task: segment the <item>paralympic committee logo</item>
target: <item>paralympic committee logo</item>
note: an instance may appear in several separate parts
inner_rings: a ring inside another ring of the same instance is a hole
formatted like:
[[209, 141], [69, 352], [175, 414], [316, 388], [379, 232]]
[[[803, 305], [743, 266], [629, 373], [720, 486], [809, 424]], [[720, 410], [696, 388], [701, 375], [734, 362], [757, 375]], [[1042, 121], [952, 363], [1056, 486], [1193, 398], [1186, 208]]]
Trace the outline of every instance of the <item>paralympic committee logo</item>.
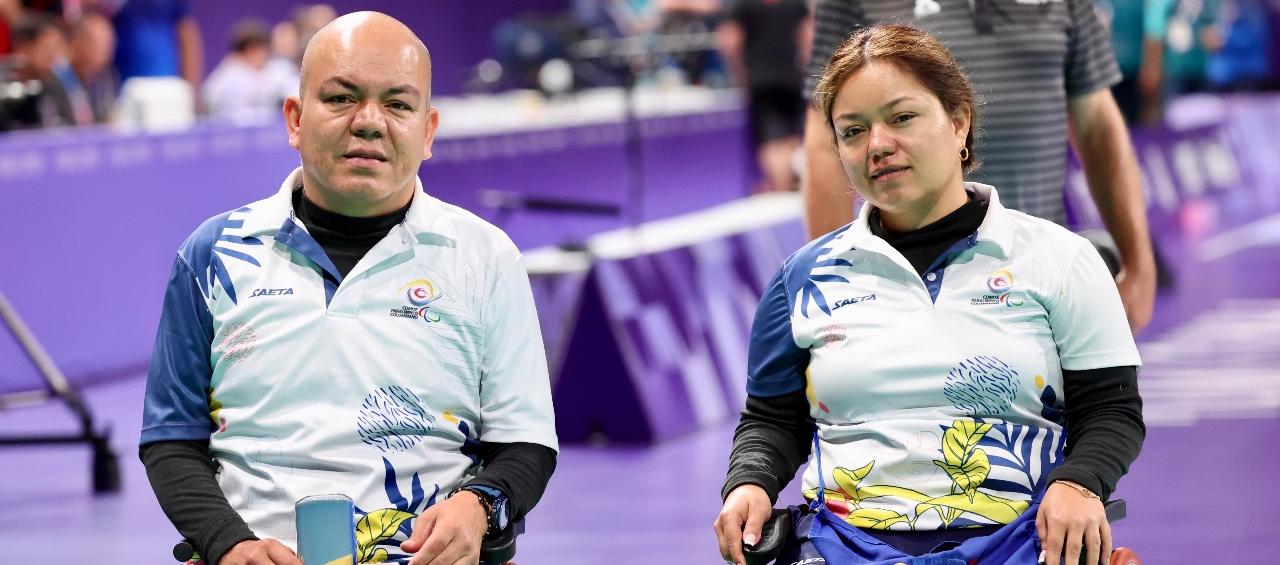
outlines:
[[438, 290], [430, 280], [424, 278], [412, 280], [398, 290], [403, 293], [410, 305], [393, 308], [389, 314], [394, 317], [421, 319], [429, 323], [441, 321], [441, 316], [432, 310], [432, 305], [443, 296], [443, 292]]
[[987, 281], [987, 288], [993, 294], [985, 294], [980, 297], [971, 299], [971, 305], [981, 305], [1000, 304], [1010, 308], [1022, 306], [1025, 302], [1024, 298], [1011, 292], [1016, 282], [1012, 272], [1006, 269], [999, 269], [989, 274]]
[[1000, 294], [1007, 292], [1011, 289], [1014, 283], [1014, 277], [1012, 273], [1006, 269], [1000, 269], [991, 273], [987, 280], [988, 289], [993, 293]]

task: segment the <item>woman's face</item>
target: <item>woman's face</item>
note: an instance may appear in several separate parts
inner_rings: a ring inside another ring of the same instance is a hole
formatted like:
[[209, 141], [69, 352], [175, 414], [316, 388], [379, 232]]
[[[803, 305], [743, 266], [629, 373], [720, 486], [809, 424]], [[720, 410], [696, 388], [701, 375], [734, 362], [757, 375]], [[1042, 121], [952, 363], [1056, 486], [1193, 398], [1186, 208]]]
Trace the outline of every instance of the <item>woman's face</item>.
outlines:
[[[952, 211], [954, 207], [942, 209], [951, 200], [964, 198], [960, 152], [964, 145], [970, 122], [967, 107], [953, 114], [947, 112], [938, 98], [910, 74], [902, 71], [895, 64], [873, 60], [850, 76], [838, 90], [831, 112], [838, 154], [853, 186], [869, 202], [881, 210], [881, 217], [888, 228], [903, 231], [926, 225]], [[897, 225], [888, 225], [890, 217]]]

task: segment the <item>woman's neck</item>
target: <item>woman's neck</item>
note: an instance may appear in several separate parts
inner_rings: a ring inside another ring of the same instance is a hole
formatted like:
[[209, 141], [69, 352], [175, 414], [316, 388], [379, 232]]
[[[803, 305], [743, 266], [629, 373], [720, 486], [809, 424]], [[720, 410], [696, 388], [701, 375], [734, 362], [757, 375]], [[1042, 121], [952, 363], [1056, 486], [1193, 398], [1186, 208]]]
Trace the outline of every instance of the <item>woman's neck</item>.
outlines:
[[954, 212], [964, 205], [969, 199], [962, 182], [957, 181], [955, 185], [937, 193], [935, 199], [929, 200], [922, 200], [902, 209], [892, 211], [880, 209], [879, 213], [881, 224], [888, 232], [903, 233], [912, 231], [925, 227]]

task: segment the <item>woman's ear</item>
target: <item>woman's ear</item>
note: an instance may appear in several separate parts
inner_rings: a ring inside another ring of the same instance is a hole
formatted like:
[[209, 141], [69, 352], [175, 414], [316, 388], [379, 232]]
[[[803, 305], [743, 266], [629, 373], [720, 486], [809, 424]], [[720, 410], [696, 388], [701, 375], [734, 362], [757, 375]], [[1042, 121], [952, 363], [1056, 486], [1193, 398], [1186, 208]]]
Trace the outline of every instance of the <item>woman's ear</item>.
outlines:
[[956, 138], [962, 148], [964, 147], [971, 126], [972, 108], [967, 104], [960, 104], [952, 113], [952, 119], [955, 130]]

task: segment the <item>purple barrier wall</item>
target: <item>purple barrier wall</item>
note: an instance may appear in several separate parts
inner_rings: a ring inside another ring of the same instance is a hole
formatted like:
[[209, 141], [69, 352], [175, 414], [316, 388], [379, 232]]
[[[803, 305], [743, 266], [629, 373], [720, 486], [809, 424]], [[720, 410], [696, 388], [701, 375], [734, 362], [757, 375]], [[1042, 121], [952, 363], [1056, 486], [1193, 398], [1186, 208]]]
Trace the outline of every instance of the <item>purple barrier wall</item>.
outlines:
[[[562, 442], [604, 441], [630, 443], [659, 442], [723, 420], [740, 409], [745, 401], [744, 379], [751, 322], [763, 288], [781, 265], [784, 258], [804, 242], [803, 226], [797, 215], [774, 224], [665, 251], [595, 262], [584, 282], [576, 317], [563, 321], [571, 324], [553, 383], [553, 395], [557, 410], [557, 432]], [[563, 330], [543, 322], [544, 334]]]
[[[299, 159], [287, 145], [282, 125], [242, 129], [207, 124], [189, 132], [158, 135], [123, 135], [104, 130], [0, 136], [0, 215], [0, 287], [60, 367], [74, 381], [82, 384], [143, 371], [150, 353], [165, 280], [178, 244], [205, 218], [272, 194]], [[478, 189], [501, 189], [530, 194], [558, 195], [625, 204], [627, 200], [623, 127], [617, 122], [540, 131], [438, 139], [434, 158], [419, 173], [429, 193], [494, 220], [493, 212], [480, 207]], [[653, 118], [642, 121], [645, 178], [644, 219], [659, 218], [740, 197], [746, 185], [747, 153], [742, 113], [734, 108], [705, 115]], [[590, 234], [626, 225], [623, 218], [590, 219], [527, 213], [513, 215], [501, 224], [522, 248], [583, 239]], [[5, 329], [0, 329], [0, 393], [38, 388], [44, 385]]]
[[[1237, 219], [1280, 209], [1280, 142], [1274, 133], [1280, 125], [1280, 95], [1256, 95], [1225, 98], [1203, 98], [1200, 102], [1181, 106], [1183, 116], [1176, 120], [1189, 124], [1181, 127], [1134, 131], [1132, 138], [1142, 173], [1149, 219], [1154, 232], [1187, 228], [1189, 222], [1202, 221], [1197, 218], [1206, 202]], [[1073, 154], [1068, 164], [1066, 197], [1071, 225], [1076, 228], [1099, 228], [1102, 224], [1088, 191], [1087, 181], [1077, 158]]]

